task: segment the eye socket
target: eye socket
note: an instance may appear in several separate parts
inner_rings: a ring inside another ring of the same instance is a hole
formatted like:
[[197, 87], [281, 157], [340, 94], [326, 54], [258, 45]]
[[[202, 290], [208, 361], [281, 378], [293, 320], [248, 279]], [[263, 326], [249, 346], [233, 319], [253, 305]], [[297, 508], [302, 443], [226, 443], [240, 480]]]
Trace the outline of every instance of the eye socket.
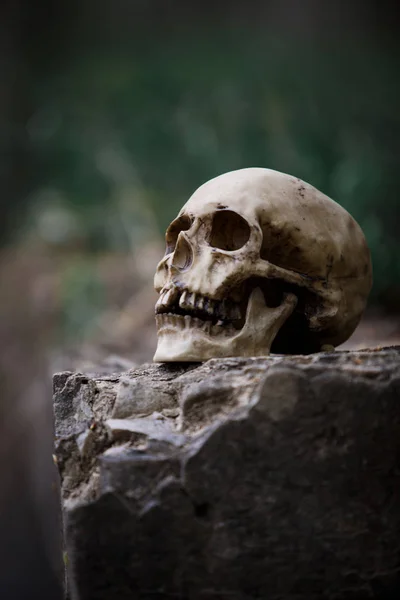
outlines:
[[238, 214], [232, 211], [226, 210], [222, 210], [215, 213], [213, 218], [209, 243], [212, 246], [223, 250], [232, 251], [242, 248], [250, 238], [250, 227], [246, 220]]
[[192, 222], [189, 216], [185, 215], [181, 215], [170, 224], [166, 232], [166, 248], [165, 255], [172, 253], [175, 249], [178, 237], [180, 232], [190, 229]]

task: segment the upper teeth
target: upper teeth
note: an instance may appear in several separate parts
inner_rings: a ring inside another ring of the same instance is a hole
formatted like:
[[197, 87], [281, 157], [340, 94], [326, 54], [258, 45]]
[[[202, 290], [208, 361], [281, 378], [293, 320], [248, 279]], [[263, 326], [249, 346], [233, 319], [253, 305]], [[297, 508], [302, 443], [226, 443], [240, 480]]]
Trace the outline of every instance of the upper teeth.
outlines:
[[194, 293], [190, 293], [186, 290], [184, 290], [180, 297], [179, 302], [179, 306], [183, 309], [189, 309], [194, 307], [195, 305], [195, 300], [196, 296]]
[[241, 314], [239, 306], [230, 301], [225, 300], [221, 301], [215, 300], [197, 293], [191, 292], [186, 289], [180, 292], [176, 287], [161, 290], [159, 299], [156, 304], [156, 313], [168, 312], [175, 305], [186, 311], [197, 311], [208, 314], [211, 318], [235, 320], [240, 318]]

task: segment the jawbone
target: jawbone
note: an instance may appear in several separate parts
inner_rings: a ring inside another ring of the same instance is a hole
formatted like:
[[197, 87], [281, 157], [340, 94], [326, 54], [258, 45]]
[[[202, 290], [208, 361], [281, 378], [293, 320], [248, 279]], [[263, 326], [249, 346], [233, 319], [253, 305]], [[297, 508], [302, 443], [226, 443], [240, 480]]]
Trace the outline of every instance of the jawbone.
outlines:
[[238, 331], [232, 327], [227, 328], [187, 316], [169, 315], [163, 315], [158, 317], [158, 345], [153, 362], [202, 362], [212, 358], [220, 358], [238, 356], [264, 356], [269, 354], [272, 343], [279, 330], [292, 313], [296, 306], [298, 300], [294, 294], [286, 294], [280, 306], [272, 308], [266, 306], [263, 293], [258, 287], [252, 291], [248, 303], [245, 323], [242, 329]]

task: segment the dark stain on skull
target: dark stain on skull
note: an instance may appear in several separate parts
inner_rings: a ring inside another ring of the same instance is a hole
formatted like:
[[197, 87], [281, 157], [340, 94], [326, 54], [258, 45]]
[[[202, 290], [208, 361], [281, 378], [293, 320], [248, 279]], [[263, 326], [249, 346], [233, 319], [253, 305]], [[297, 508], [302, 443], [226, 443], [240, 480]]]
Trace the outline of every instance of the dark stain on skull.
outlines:
[[[261, 250], [261, 258], [279, 267], [294, 270], [300, 273], [306, 273], [309, 269], [309, 262], [303, 248], [299, 244], [298, 228], [294, 227], [292, 231], [288, 229], [282, 229], [272, 225], [268, 229], [264, 231], [264, 235], [263, 244]], [[316, 275], [314, 273], [309, 275]]]
[[327, 268], [326, 279], [329, 279], [333, 266], [334, 262], [334, 257], [332, 254], [328, 254], [327, 259]]
[[227, 206], [220, 203], [217, 204], [217, 209], [218, 209], [222, 210], [227, 208]]
[[299, 194], [304, 200], [305, 194], [305, 186], [302, 184], [301, 184], [298, 189]]

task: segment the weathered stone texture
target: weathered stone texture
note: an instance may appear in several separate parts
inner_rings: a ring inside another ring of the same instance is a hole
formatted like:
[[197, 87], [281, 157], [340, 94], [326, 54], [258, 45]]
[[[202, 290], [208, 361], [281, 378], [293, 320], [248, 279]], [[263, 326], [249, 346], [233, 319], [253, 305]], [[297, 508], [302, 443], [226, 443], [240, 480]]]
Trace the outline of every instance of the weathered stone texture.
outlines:
[[66, 533], [73, 598], [81, 600], [180, 599], [286, 600], [400, 598], [400, 350], [395, 348], [371, 352], [317, 354], [310, 356], [211, 360], [204, 364], [147, 365], [128, 373], [101, 376], [66, 373], [55, 375], [56, 453], [62, 480]]

